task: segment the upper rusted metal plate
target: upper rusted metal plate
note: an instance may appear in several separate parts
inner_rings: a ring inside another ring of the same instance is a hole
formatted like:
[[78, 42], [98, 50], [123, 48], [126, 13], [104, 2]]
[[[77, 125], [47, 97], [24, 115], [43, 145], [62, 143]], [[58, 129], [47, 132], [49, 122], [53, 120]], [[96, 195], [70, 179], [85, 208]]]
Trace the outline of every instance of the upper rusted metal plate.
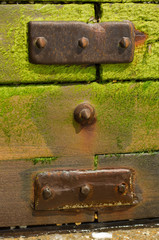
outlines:
[[106, 169], [108, 170], [92, 171], [57, 171], [47, 172], [41, 173], [36, 176], [35, 183], [34, 188], [35, 186], [35, 210], [54, 210], [67, 209], [90, 208], [108, 207], [121, 206], [127, 206], [132, 205], [137, 203], [133, 189], [133, 174], [131, 170], [127, 169]]
[[[88, 24], [80, 22], [55, 22], [29, 22], [29, 59], [31, 63], [42, 64], [87, 64], [110, 63], [122, 63], [131, 62], [133, 59], [135, 42], [134, 39], [135, 37], [133, 24], [129, 21], [121, 22], [109, 22], [92, 24]], [[128, 44], [123, 44], [123, 38], [128, 40]]]

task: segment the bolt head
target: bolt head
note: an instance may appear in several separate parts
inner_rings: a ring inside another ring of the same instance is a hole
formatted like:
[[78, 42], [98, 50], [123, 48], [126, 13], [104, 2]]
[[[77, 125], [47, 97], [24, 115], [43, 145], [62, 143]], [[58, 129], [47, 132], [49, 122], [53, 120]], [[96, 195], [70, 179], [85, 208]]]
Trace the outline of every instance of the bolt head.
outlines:
[[81, 193], [86, 196], [88, 195], [90, 191], [90, 187], [87, 185], [85, 185], [81, 187]]
[[91, 124], [95, 123], [96, 120], [95, 115], [95, 111], [94, 109], [90, 104], [86, 103], [82, 103], [80, 104], [75, 108], [74, 112], [74, 116], [75, 120], [83, 126], [91, 125]]
[[38, 37], [36, 40], [36, 46], [40, 49], [45, 47], [47, 43], [47, 40], [43, 37]]
[[84, 109], [82, 109], [80, 113], [80, 115], [81, 119], [86, 120], [87, 120], [91, 117], [91, 113], [90, 109], [86, 108]]
[[123, 183], [119, 185], [118, 188], [119, 193], [123, 193], [121, 194], [125, 193], [126, 189], [126, 185], [127, 184]]
[[123, 37], [120, 42], [119, 45], [120, 43], [120, 47], [124, 48], [128, 48], [128, 47], [130, 44], [130, 39], [127, 37]]
[[51, 189], [49, 187], [45, 187], [43, 190], [42, 195], [43, 193], [43, 198], [46, 200], [52, 197], [53, 193]]
[[84, 37], [83, 36], [80, 40], [79, 38], [78, 45], [82, 48], [86, 48], [89, 44], [89, 39]]

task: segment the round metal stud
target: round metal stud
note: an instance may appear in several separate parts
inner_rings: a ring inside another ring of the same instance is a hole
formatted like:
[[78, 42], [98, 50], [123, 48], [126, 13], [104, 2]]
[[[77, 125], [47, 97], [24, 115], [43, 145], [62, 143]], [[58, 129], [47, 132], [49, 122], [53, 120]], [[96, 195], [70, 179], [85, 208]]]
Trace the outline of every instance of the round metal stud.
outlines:
[[84, 103], [80, 104], [75, 108], [74, 113], [74, 118], [76, 121], [82, 125], [89, 125], [94, 123], [95, 121], [95, 112], [94, 108], [89, 104], [87, 103]]
[[46, 46], [47, 42], [47, 40], [43, 37], [38, 37], [36, 40], [36, 46], [41, 49], [42, 48], [44, 48]]
[[124, 192], [125, 194], [126, 189], [126, 185], [127, 184], [123, 183], [119, 185], [118, 188], [119, 193], [123, 194]]
[[88, 195], [90, 191], [90, 188], [87, 184], [81, 187], [81, 193], [86, 196]]
[[81, 48], [86, 48], [89, 44], [89, 39], [85, 37], [81, 37], [83, 38], [79, 39], [78, 44]]
[[44, 188], [42, 194], [43, 194], [43, 198], [46, 200], [52, 197], [53, 195], [53, 193], [51, 189], [47, 186], [47, 187]]
[[119, 45], [120, 43], [120, 47], [124, 48], [128, 48], [128, 47], [130, 44], [130, 39], [127, 37], [123, 37], [120, 42]]

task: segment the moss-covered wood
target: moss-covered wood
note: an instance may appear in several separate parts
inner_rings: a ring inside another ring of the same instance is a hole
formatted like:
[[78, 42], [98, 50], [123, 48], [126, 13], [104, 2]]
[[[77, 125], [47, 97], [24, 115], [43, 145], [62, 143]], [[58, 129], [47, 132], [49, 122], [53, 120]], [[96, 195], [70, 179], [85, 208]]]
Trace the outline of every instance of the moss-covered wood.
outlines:
[[133, 62], [128, 64], [110, 64], [102, 65], [102, 81], [111, 80], [132, 80], [132, 79], [136, 80], [159, 79], [159, 26], [158, 22], [159, 18], [159, 5], [155, 4], [135, 4], [131, 3], [129, 4], [102, 4], [103, 11], [101, 20], [102, 22], [107, 21], [121, 21], [128, 20], [132, 21], [137, 29], [147, 34], [147, 39], [144, 44], [136, 46], [134, 58]]
[[[94, 156], [95, 154], [137, 152], [159, 150], [159, 82], [154, 82], [149, 81], [142, 83], [109, 83], [105, 85], [94, 83], [86, 85], [62, 86], [46, 86], [4, 87], [0, 87], [0, 160], [15, 159], [28, 159], [42, 157], [61, 157], [61, 156], [84, 158], [88, 156]], [[96, 113], [97, 120], [94, 125], [86, 127], [82, 127], [74, 121], [73, 114], [75, 107], [82, 102], [87, 102], [94, 106]]]
[[28, 50], [27, 35], [28, 27], [27, 25], [29, 21], [78, 21], [89, 22], [89, 20], [94, 14], [94, 6], [90, 4], [83, 5], [69, 4], [63, 5], [59, 4], [53, 5], [48, 4], [46, 5], [41, 4], [27, 5], [10, 5], [0, 5], [0, 74], [0, 83], [19, 83], [52, 82], [70, 82], [83, 81], [88, 82], [96, 79], [96, 70], [94, 66], [79, 66], [71, 65], [73, 66], [38, 65], [29, 63], [28, 58]]
[[96, 3], [96, 2], [113, 3], [128, 3], [132, 2], [137, 3], [159, 3], [159, 0], [99, 0], [101, 1], [97, 0], [61, 0], [63, 1], [59, 0], [26, 0], [28, 1], [24, 0], [9, 0], [3, 1], [5, 0], [0, 0], [0, 2], [15, 3], [20, 3], [27, 2], [32, 4], [38, 2], [38, 3], [41, 2], [46, 3], [53, 2], [58, 3], [58, 2], [62, 3], [79, 2], [79, 3], [84, 2]]

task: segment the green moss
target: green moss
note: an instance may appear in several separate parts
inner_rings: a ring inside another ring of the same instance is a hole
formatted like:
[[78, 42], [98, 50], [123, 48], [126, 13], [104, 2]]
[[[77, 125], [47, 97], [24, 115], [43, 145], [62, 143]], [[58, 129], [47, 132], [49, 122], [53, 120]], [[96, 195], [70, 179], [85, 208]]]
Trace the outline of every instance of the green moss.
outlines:
[[[42, 85], [44, 86], [38, 86], [16, 87], [0, 87], [0, 106], [1, 130], [0, 134], [3, 136], [4, 134], [4, 139], [5, 143], [12, 144], [19, 144], [24, 143], [22, 144], [30, 143], [35, 144], [39, 143], [40, 144], [42, 140], [39, 135], [34, 125], [32, 117], [33, 111], [33, 107], [39, 96], [43, 95], [47, 95], [47, 93], [51, 91], [53, 96], [58, 99], [61, 95], [61, 90], [60, 86], [48, 86]], [[40, 109], [38, 109], [40, 115]]]
[[[0, 87], [0, 144], [12, 152], [12, 156], [17, 156], [17, 149], [25, 153], [25, 147], [34, 151], [34, 156], [61, 156], [70, 154], [75, 151], [77, 154], [81, 152], [81, 148], [86, 148], [87, 152], [90, 146], [95, 146], [91, 148], [91, 152], [94, 156], [99, 153], [118, 153], [144, 151], [154, 151], [159, 149], [159, 140], [158, 136], [159, 132], [159, 82], [148, 81], [150, 82], [144, 82], [132, 83], [134, 82], [100, 84], [94, 83], [84, 85], [60, 86], [46, 85], [40, 86], [10, 87]], [[83, 132], [75, 122], [73, 118], [73, 113], [76, 106], [80, 103], [86, 101], [93, 105], [96, 112], [97, 121], [94, 130], [91, 134]], [[46, 149], [47, 153], [40, 154], [40, 149]], [[93, 166], [96, 167], [96, 158]]]
[[94, 170], [97, 170], [98, 166], [98, 155], [95, 155], [94, 158]]
[[[97, 116], [98, 128], [100, 132], [100, 138], [111, 143], [108, 146], [110, 152], [123, 152], [126, 148], [129, 152], [129, 146], [135, 146], [133, 150], [135, 152], [139, 148], [141, 151], [149, 151], [158, 149], [158, 140], [159, 112], [159, 82], [150, 82], [128, 83], [109, 83], [105, 85], [102, 84], [92, 83], [90, 87], [84, 86], [81, 95], [89, 95], [90, 101], [95, 107]], [[152, 139], [152, 143], [150, 140], [147, 139]], [[138, 147], [136, 147], [138, 142]]]
[[0, 69], [2, 73], [0, 80], [1, 83], [17, 83], [21, 82], [25, 83], [30, 82], [61, 82], [84, 81], [89, 82], [87, 81], [95, 80], [96, 71], [94, 66], [90, 67], [86, 66], [74, 66], [76, 65], [69, 66], [47, 65], [33, 64], [29, 63], [28, 58], [28, 41], [27, 37], [28, 27], [28, 21], [82, 21], [87, 22], [90, 17], [94, 14], [94, 7], [88, 4], [86, 5], [78, 5], [73, 4], [65, 5], [45, 5], [35, 4], [33, 5], [6, 5], [1, 6], [0, 11], [2, 22], [0, 26], [2, 30], [2, 37], [3, 41], [0, 42], [0, 57], [1, 61], [0, 65]]
[[128, 20], [132, 22], [135, 26], [135, 28], [147, 34], [148, 37], [144, 45], [138, 46], [135, 48], [135, 52], [134, 59], [132, 63], [120, 64], [110, 64], [102, 65], [103, 72], [102, 77], [103, 81], [112, 80], [136, 80], [159, 79], [159, 68], [158, 64], [159, 56], [159, 26], [158, 22], [159, 16], [159, 10], [158, 5], [152, 4], [140, 4], [126, 3], [124, 4], [102, 4], [103, 11], [103, 15], [101, 19], [102, 22], [109, 21], [121, 21]]
[[[100, 0], [100, 2], [117, 3], [115, 2], [122, 3], [128, 3], [132, 2], [137, 3], [139, 2], [140, 4], [141, 2], [148, 3], [158, 3], [158, 0]], [[68, 3], [73, 2], [85, 2], [89, 3], [88, 2], [92, 3], [95, 2], [99, 2], [99, 0], [70, 0], [72, 1], [68, 0], [62, 0], [64, 1], [58, 0], [53, 1], [51, 0], [36, 0], [34, 1], [28, 1], [31, 2], [35, 3], [38, 2], [56, 2], [54, 3], [63, 2], [65, 3], [70, 2]], [[12, 0], [13, 4], [15, 1], [15, 3], [19, 2], [17, 3], [22, 3], [26, 0]]]
[[58, 158], [56, 157], [49, 157], [45, 158], [36, 158], [32, 159], [33, 164], [35, 165], [39, 163], [44, 164], [51, 164], [51, 162], [56, 160]]

